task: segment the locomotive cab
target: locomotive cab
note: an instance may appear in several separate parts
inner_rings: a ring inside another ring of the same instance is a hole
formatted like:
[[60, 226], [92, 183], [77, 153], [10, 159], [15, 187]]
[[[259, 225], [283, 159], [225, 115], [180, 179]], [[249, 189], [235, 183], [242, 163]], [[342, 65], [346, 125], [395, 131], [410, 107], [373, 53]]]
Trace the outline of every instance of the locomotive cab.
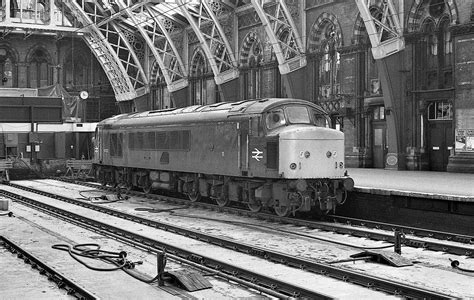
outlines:
[[264, 153], [267, 157], [265, 165], [268, 174], [268, 170], [274, 169], [278, 179], [271, 184], [264, 185], [256, 189], [256, 200], [266, 206], [273, 206], [277, 214], [284, 215], [297, 211], [308, 211], [317, 204], [322, 211], [333, 210], [345, 200], [347, 190], [351, 190], [354, 182], [346, 176], [344, 161], [344, 136], [342, 132], [329, 128], [330, 121], [326, 114], [321, 109], [309, 105], [297, 104], [293, 103], [272, 108], [262, 114], [264, 122], [266, 145]]

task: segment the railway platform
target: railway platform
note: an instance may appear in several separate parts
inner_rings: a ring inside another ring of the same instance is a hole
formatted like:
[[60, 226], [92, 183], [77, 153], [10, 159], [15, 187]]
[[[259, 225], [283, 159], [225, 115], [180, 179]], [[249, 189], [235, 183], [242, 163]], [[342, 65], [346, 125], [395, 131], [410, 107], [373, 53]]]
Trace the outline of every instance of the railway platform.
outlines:
[[424, 171], [404, 171], [362, 168], [348, 168], [348, 174], [354, 179], [355, 185], [355, 191], [368, 194], [406, 196], [410, 197], [441, 200], [465, 202], [474, 202], [474, 174]]
[[348, 173], [354, 180], [355, 186], [354, 191], [350, 193], [346, 202], [336, 211], [339, 215], [352, 218], [371, 220], [395, 224], [403, 224], [409, 226], [441, 231], [448, 231], [468, 235], [472, 235], [472, 219], [474, 215], [474, 174], [421, 171], [404, 171], [377, 169], [349, 168]]

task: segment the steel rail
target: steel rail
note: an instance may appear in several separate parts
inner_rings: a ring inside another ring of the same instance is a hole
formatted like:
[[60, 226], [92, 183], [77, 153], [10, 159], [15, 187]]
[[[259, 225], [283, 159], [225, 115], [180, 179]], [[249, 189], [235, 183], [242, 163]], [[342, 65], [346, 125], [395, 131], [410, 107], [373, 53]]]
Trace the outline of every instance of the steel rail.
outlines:
[[83, 288], [78, 285], [64, 275], [47, 265], [47, 264], [36, 257], [4, 236], [0, 236], [0, 245], [1, 245], [12, 253], [17, 255], [18, 258], [23, 259], [26, 264], [30, 264], [32, 268], [38, 270], [39, 274], [46, 276], [50, 280], [56, 283], [59, 288], [66, 290], [68, 295], [75, 297], [79, 299], [99, 299], [90, 292]]
[[421, 237], [426, 237], [450, 241], [467, 244], [474, 244], [474, 236], [465, 235], [446, 232], [415, 227], [405, 226], [401, 225], [368, 220], [346, 217], [344, 216], [330, 215], [325, 216], [337, 223], [345, 224], [354, 226], [361, 226], [369, 228], [385, 230], [394, 230], [395, 228], [404, 232], [405, 233]]
[[[116, 210], [74, 199], [69, 198], [40, 191], [40, 194], [70, 203], [78, 205], [117, 217], [132, 221], [163, 230], [189, 237], [198, 240], [262, 258], [274, 262], [306, 270], [306, 271], [331, 277], [337, 279], [361, 285], [392, 294], [410, 297], [429, 297], [442, 298], [447, 296], [401, 283], [390, 281], [385, 279], [364, 274], [308, 259], [294, 257], [275, 251], [270, 250], [263, 248], [236, 242], [229, 239], [214, 236], [156, 221], [132, 215]], [[35, 191], [35, 189], [28, 188], [24, 189], [30, 191]], [[424, 295], [422, 293], [429, 293]]]
[[[52, 216], [80, 227], [115, 239], [116, 240], [151, 253], [163, 253], [162, 249], [155, 249], [122, 235], [110, 232], [103, 228], [96, 227], [92, 224], [82, 222], [75, 217], [72, 217], [61, 214], [33, 204], [28, 202], [23, 202], [22, 204]], [[261, 286], [256, 283], [250, 282], [234, 276], [234, 274], [228, 274], [218, 270], [203, 265], [182, 257], [167, 253], [167, 257], [179, 262], [207, 272], [208, 274], [218, 276], [260, 292], [273, 296], [279, 299], [293, 299], [293, 298], [278, 292], [272, 289]]]
[[[239, 215], [280, 223], [306, 227], [312, 229], [316, 229], [359, 237], [369, 238], [369, 239], [394, 243], [395, 239], [394, 234], [390, 234], [379, 232], [369, 231], [365, 228], [348, 227], [347, 225], [317, 221], [313, 221], [295, 218], [282, 217], [272, 214], [260, 212], [261, 213], [254, 213], [248, 210], [231, 207], [221, 207], [212, 204], [201, 202], [192, 202], [183, 199], [161, 195], [151, 194], [144, 194], [135, 191], [125, 192], [127, 194], [184, 205], [229, 213]], [[404, 236], [403, 241], [403, 245], [416, 248], [422, 248], [427, 250], [438, 251], [458, 255], [462, 255], [474, 258], [474, 249], [460, 245], [454, 245], [441, 242], [426, 240]], [[400, 230], [405, 234], [415, 232], [421, 233], [424, 230], [426, 235], [430, 237], [434, 237], [435, 233], [441, 234], [441, 232], [391, 224], [368, 221], [366, 221], [376, 228], [377, 224], [389, 231]], [[450, 241], [467, 244], [473, 241], [474, 237], [464, 236], [446, 233], [449, 234], [444, 239]], [[72, 182], [94, 188], [100, 188], [114, 193], [118, 190], [114, 188], [99, 186], [94, 184], [64, 180], [66, 182]], [[29, 188], [19, 185], [11, 183], [7, 183], [14, 187], [27, 190]], [[39, 193], [47, 193], [35, 189], [31, 189], [32, 192]], [[63, 197], [65, 201], [70, 201], [67, 197]], [[54, 195], [55, 198], [61, 197]], [[81, 201], [72, 199], [76, 201]]]
[[211, 257], [198, 254], [187, 249], [149, 238], [145, 236], [86, 217], [30, 198], [6, 191], [0, 191], [3, 195], [21, 203], [35, 208], [39, 208], [61, 215], [78, 222], [84, 223], [97, 229], [98, 231], [111, 233], [117, 238], [135, 241], [144, 247], [167, 253], [195, 263], [203, 265], [216, 271], [231, 275], [237, 278], [263, 287], [278, 293], [282, 295], [286, 298], [298, 297], [314, 299], [332, 299], [332, 297], [322, 293], [289, 283], [233, 265]]

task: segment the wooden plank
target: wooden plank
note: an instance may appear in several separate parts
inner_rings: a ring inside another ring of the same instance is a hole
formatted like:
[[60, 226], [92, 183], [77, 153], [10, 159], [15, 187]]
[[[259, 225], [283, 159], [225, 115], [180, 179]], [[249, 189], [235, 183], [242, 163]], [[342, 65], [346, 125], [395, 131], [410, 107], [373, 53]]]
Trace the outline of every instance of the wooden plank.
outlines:
[[13, 168], [13, 162], [11, 161], [4, 160], [0, 160], [0, 170], [10, 169]]
[[189, 272], [181, 270], [166, 272], [166, 274], [171, 276], [181, 285], [188, 291], [192, 292], [204, 289], [211, 288], [212, 284], [205, 278], [204, 278], [202, 274], [194, 272]]
[[66, 163], [67, 170], [65, 176], [70, 176], [74, 178], [82, 177], [86, 177], [87, 176], [91, 173], [92, 169], [92, 160], [67, 160]]

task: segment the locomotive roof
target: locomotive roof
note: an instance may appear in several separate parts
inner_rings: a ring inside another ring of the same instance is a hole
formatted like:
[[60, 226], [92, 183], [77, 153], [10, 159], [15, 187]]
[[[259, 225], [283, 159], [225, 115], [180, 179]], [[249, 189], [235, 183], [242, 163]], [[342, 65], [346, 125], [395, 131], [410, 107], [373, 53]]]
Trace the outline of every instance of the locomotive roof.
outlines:
[[232, 116], [239, 116], [260, 114], [277, 106], [288, 104], [302, 104], [311, 106], [324, 112], [320, 107], [306, 100], [287, 98], [263, 98], [265, 99], [247, 100], [236, 102], [221, 102], [209, 105], [197, 105], [181, 108], [162, 110], [158, 110], [124, 114], [118, 115], [101, 121], [98, 125], [115, 126], [145, 126], [155, 124], [162, 124], [181, 123], [179, 124], [208, 121], [223, 121]]

